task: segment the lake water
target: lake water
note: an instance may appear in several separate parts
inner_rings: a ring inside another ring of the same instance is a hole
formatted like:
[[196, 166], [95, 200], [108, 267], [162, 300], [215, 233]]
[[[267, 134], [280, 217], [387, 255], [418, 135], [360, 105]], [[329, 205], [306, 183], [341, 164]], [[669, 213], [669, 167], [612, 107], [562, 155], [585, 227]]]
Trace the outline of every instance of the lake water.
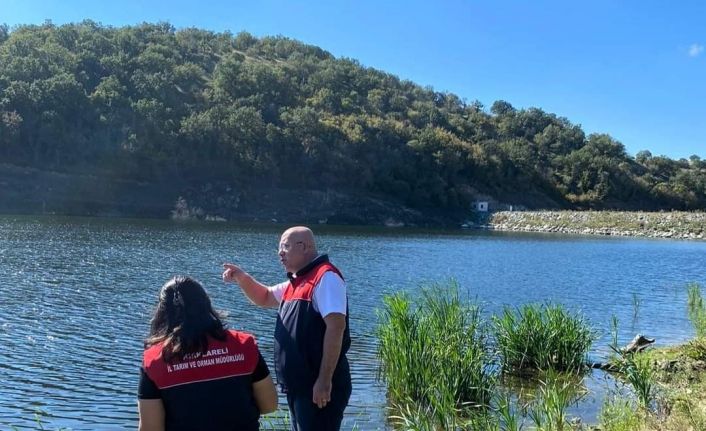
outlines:
[[[282, 226], [248, 226], [224, 224], [189, 224], [161, 221], [15, 216], [0, 216], [0, 383], [0, 428], [36, 429], [34, 415], [38, 408], [48, 429], [105, 430], [136, 429], [136, 388], [144, 335], [161, 285], [174, 274], [190, 274], [204, 283], [218, 309], [228, 312], [228, 326], [254, 333], [271, 367], [275, 311], [252, 307], [235, 285], [224, 285], [220, 278], [222, 262], [235, 261], [261, 281], [272, 284], [285, 280], [275, 252]], [[612, 314], [620, 320], [620, 342], [627, 343], [637, 331], [656, 338], [658, 345], [680, 343], [694, 335], [686, 314], [686, 283], [696, 281], [706, 287], [706, 242], [452, 231], [423, 231], [315, 226], [319, 246], [344, 273], [348, 283], [353, 343], [349, 354], [355, 386], [344, 428], [385, 429], [385, 389], [376, 380], [375, 314], [385, 294], [402, 290], [414, 293], [421, 284], [455, 278], [470, 297], [479, 300], [487, 314], [500, 311], [503, 306], [534, 302], [558, 302], [583, 312], [602, 334], [592, 355], [598, 358], [606, 354]], [[593, 418], [600, 404], [600, 397], [588, 398], [578, 410]], [[609, 383], [600, 377], [587, 379], [588, 389], [599, 395]]]

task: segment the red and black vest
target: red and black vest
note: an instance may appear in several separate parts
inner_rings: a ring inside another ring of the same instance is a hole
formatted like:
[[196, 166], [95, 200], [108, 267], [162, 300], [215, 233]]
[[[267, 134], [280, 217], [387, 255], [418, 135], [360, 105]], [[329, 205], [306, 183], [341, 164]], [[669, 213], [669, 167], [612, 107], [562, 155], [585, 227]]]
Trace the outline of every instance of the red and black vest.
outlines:
[[204, 353], [189, 354], [180, 362], [164, 362], [162, 355], [162, 343], [150, 347], [144, 352], [143, 367], [146, 374], [159, 389], [166, 413], [166, 430], [186, 430], [201, 429], [224, 430], [259, 430], [259, 410], [254, 399], [252, 387], [252, 375], [258, 363], [259, 353], [254, 337], [249, 334], [228, 329], [225, 341], [209, 338], [208, 350]]
[[[314, 383], [318, 376], [323, 355], [323, 344], [326, 325], [320, 313], [314, 309], [312, 301], [314, 291], [325, 273], [331, 271], [343, 278], [339, 270], [329, 262], [327, 255], [322, 255], [297, 272], [296, 277], [288, 274], [290, 281], [283, 294], [279, 309], [275, 332], [275, 365], [278, 383], [284, 392], [298, 395], [311, 396]], [[348, 310], [346, 310], [346, 325], [339, 357], [332, 379], [332, 390], [350, 390], [351, 383], [349, 366], [346, 355], [350, 345], [349, 321]]]

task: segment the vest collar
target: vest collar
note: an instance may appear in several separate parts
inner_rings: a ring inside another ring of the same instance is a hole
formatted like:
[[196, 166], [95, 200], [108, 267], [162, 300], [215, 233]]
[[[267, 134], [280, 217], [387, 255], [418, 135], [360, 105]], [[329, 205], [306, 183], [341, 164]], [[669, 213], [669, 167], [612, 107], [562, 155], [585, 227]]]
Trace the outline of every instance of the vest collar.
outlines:
[[304, 267], [299, 270], [295, 273], [288, 272], [287, 275], [288, 279], [291, 281], [306, 274], [321, 264], [329, 262], [328, 254], [324, 254], [319, 256], [312, 261]]

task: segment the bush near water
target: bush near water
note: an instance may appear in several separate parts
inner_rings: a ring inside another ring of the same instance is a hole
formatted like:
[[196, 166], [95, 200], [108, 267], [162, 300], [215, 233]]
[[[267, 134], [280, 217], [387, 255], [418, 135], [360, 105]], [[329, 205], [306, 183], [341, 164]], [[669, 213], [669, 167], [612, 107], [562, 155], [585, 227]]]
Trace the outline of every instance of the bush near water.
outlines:
[[[579, 313], [572, 313], [558, 305], [527, 305], [514, 309], [506, 308], [501, 315], [492, 318], [492, 326], [482, 320], [477, 305], [459, 299], [457, 286], [452, 282], [450, 286], [426, 288], [417, 302], [404, 293], [386, 297], [378, 330], [380, 341], [381, 378], [387, 383], [391, 411], [390, 418], [396, 429], [429, 431], [450, 430], [516, 431], [521, 429], [541, 431], [583, 430], [588, 431], [663, 431], [706, 430], [706, 343], [702, 332], [706, 314], [700, 285], [689, 284], [687, 310], [698, 336], [683, 346], [653, 349], [643, 353], [628, 353], [616, 348], [617, 356], [613, 358], [618, 383], [607, 395], [595, 426], [569, 417], [566, 410], [583, 396], [571, 381], [585, 365], [584, 360], [596, 334]], [[499, 384], [498, 376], [506, 372], [515, 373], [520, 370], [533, 370], [531, 376], [539, 378], [539, 386], [531, 400], [524, 404]], [[461, 353], [467, 350], [476, 362], [464, 361]], [[617, 335], [617, 319], [613, 328]], [[467, 383], [475, 385], [469, 391]]]
[[[478, 306], [460, 298], [457, 283], [451, 282], [449, 286], [436, 285], [422, 288], [418, 300], [413, 302], [407, 293], [399, 293], [385, 297], [378, 330], [381, 376], [387, 384], [388, 394], [394, 412], [391, 418], [403, 429], [485, 429], [500, 420], [509, 423], [515, 420], [507, 400], [502, 399], [498, 390], [498, 361], [494, 355], [497, 349], [503, 369], [514, 369], [578, 371], [585, 366], [585, 357], [595, 336], [583, 319], [572, 315], [561, 306], [527, 306], [517, 315], [508, 308], [502, 318], [496, 318], [493, 326], [483, 319]], [[542, 399], [552, 400], [565, 409], [570, 399], [566, 388], [550, 375]], [[534, 421], [555, 421], [555, 408], [543, 409], [538, 404]]]
[[439, 286], [423, 289], [418, 302], [414, 304], [406, 293], [399, 293], [385, 298], [378, 331], [381, 374], [387, 383], [389, 398], [401, 414], [397, 418], [410, 425], [409, 416], [417, 418], [410, 422], [427, 421], [453, 427], [459, 417], [470, 416], [472, 411], [482, 409], [489, 405], [495, 389], [495, 380], [487, 335], [478, 308], [460, 299], [456, 285], [443, 289]]
[[547, 305], [527, 304], [521, 306], [516, 310], [506, 307], [501, 315], [493, 317], [494, 336], [502, 368], [507, 371], [540, 370], [552, 370], [574, 372], [580, 371], [585, 367], [587, 354], [591, 348], [596, 336], [589, 323], [577, 313], [572, 314], [561, 305]]

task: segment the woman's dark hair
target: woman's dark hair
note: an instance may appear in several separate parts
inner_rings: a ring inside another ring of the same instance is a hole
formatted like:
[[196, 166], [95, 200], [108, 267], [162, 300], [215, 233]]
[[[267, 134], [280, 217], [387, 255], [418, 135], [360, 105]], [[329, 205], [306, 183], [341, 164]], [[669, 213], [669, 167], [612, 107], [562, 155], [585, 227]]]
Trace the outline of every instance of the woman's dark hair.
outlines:
[[150, 334], [145, 341], [145, 348], [163, 342], [162, 353], [165, 362], [182, 361], [185, 355], [198, 352], [205, 353], [208, 347], [208, 336], [224, 341], [226, 337], [226, 329], [221, 320], [221, 316], [212, 307], [210, 299], [203, 287], [198, 281], [186, 276], [177, 276], [165, 283], [160, 292], [159, 302], [151, 320]]

